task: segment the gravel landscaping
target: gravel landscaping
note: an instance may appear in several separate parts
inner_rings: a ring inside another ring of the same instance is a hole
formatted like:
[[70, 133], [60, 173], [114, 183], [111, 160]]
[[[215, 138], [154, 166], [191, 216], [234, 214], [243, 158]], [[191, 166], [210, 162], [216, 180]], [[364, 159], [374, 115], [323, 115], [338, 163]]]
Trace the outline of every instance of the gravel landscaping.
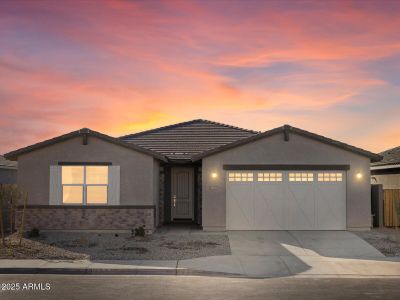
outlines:
[[228, 237], [225, 233], [215, 234], [206, 234], [201, 232], [198, 234], [170, 234], [157, 233], [143, 237], [132, 237], [131, 234], [125, 233], [114, 234], [110, 233], [47, 232], [40, 234], [38, 238], [24, 239], [23, 247], [14, 247], [13, 254], [9, 250], [2, 248], [0, 251], [0, 258], [4, 258], [29, 259], [33, 258], [48, 259], [80, 259], [103, 260], [168, 260], [187, 259], [199, 257], [218, 255], [231, 255]]
[[370, 231], [354, 232], [357, 235], [362, 238], [377, 249], [386, 256], [389, 257], [400, 256], [400, 229], [388, 228], [375, 228]]
[[90, 257], [86, 254], [82, 253], [77, 253], [69, 250], [48, 245], [39, 241], [23, 238], [21, 246], [19, 246], [19, 238], [17, 234], [12, 235], [7, 237], [6, 242], [7, 248], [0, 246], [0, 259], [64, 259], [68, 260], [87, 259]]

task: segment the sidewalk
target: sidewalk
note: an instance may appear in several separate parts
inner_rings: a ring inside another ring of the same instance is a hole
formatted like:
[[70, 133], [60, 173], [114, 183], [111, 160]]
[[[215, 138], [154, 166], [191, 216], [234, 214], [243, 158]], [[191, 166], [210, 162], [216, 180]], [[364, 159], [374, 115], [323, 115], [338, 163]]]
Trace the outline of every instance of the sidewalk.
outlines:
[[47, 260], [0, 260], [0, 274], [105, 274], [110, 275], [114, 274], [151, 275], [195, 275], [264, 278], [293, 276], [300, 277], [318, 277], [322, 278], [329, 277], [335, 278], [352, 277], [400, 277], [400, 258], [360, 259], [349, 259], [313, 256], [249, 256], [227, 255], [225, 256], [215, 256], [184, 260], [156, 261], [135, 260], [129, 261], [97, 261], [79, 260], [75, 261]]

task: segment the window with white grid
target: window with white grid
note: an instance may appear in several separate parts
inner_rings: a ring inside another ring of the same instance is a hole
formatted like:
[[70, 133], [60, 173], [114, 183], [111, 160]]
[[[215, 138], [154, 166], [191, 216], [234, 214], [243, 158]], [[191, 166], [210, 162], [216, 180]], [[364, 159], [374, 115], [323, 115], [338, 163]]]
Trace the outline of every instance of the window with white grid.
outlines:
[[341, 182], [343, 181], [343, 177], [342, 173], [330, 172], [323, 172], [325, 173], [320, 172], [322, 173], [318, 173], [318, 182]]
[[251, 172], [229, 172], [228, 175], [228, 181], [231, 182], [252, 182], [253, 180], [253, 173]]
[[282, 182], [282, 173], [278, 172], [259, 172], [258, 175], [258, 181], [261, 182]]
[[292, 172], [294, 173], [289, 173], [289, 181], [292, 182], [313, 182], [314, 180], [314, 178], [313, 173], [309, 172]]

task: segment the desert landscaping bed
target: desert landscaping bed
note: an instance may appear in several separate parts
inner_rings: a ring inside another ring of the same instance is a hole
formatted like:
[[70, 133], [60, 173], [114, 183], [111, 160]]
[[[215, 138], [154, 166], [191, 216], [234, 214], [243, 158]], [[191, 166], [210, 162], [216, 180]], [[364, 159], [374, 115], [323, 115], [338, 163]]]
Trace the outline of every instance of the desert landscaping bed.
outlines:
[[21, 259], [80, 259], [103, 260], [173, 260], [218, 255], [231, 255], [228, 238], [226, 234], [210, 234], [166, 235], [157, 233], [143, 237], [134, 237], [127, 233], [98, 233], [88, 232], [84, 233], [68, 232], [42, 232], [39, 237], [28, 239], [23, 239], [22, 246], [19, 248], [16, 235], [7, 238], [8, 248], [0, 248], [0, 259], [10, 258]]
[[377, 249], [386, 256], [389, 257], [400, 256], [400, 228], [396, 229], [394, 228], [375, 228], [369, 231], [353, 232], [362, 238]]

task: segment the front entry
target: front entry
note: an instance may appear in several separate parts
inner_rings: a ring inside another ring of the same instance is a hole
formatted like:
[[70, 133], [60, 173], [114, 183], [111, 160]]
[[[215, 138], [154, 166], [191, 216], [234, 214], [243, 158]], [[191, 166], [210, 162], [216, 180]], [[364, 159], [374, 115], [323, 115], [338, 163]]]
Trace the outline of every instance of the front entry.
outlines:
[[194, 195], [194, 172], [193, 168], [175, 167], [177, 168], [172, 168], [171, 173], [171, 220], [183, 219], [187, 219], [194, 220], [194, 207], [193, 203]]

